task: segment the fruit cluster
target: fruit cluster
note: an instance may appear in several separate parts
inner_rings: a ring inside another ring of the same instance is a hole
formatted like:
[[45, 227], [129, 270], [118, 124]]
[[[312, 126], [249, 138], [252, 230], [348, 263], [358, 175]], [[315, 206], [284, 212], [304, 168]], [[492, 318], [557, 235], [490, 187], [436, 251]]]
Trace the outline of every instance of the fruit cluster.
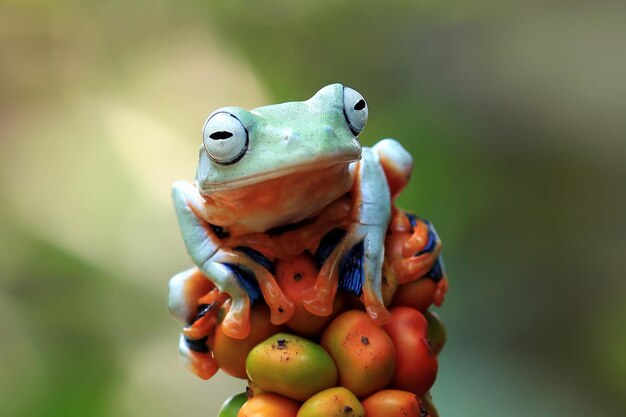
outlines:
[[338, 291], [334, 301], [333, 313], [327, 316], [316, 316], [304, 307], [304, 295], [314, 287], [319, 269], [314, 257], [306, 252], [295, 258], [275, 261], [275, 278], [281, 289], [295, 303], [295, 312], [286, 323], [279, 325], [272, 324], [269, 307], [261, 299], [252, 307], [250, 317], [250, 333], [243, 339], [236, 339], [225, 334], [220, 323], [229, 306], [229, 297], [215, 288], [205, 288], [205, 293], [197, 299], [198, 314], [194, 323], [183, 330], [183, 342], [191, 355], [187, 365], [202, 378], [208, 379], [220, 368], [229, 375], [249, 381], [247, 392], [236, 395], [225, 402], [218, 417], [325, 417], [329, 416], [414, 417], [439, 416], [430, 398], [429, 391], [437, 376], [438, 364], [437, 356], [446, 341], [445, 328], [436, 314], [429, 309], [433, 304], [440, 306], [448, 286], [443, 270], [434, 268], [420, 278], [400, 276], [393, 263], [405, 259], [403, 249], [412, 234], [393, 232], [387, 235], [382, 290], [383, 300], [390, 313], [390, 319], [382, 328], [375, 324], [364, 310], [359, 297], [347, 291]]

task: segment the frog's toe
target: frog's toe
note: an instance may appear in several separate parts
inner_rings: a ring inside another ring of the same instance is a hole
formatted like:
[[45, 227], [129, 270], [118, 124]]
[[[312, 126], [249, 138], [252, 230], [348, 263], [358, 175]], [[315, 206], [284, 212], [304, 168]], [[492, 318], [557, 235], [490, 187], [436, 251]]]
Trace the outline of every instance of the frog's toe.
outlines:
[[269, 303], [271, 310], [271, 322], [276, 325], [280, 325], [285, 323], [294, 315], [295, 311], [295, 304], [285, 296], [283, 296], [273, 301], [271, 305]]
[[182, 361], [185, 367], [202, 379], [207, 380], [211, 378], [219, 369], [219, 367], [206, 344], [206, 339], [198, 340], [190, 340], [181, 334], [179, 345], [179, 353]]
[[438, 257], [429, 253], [425, 253], [411, 258], [398, 260], [394, 262], [392, 266], [394, 273], [396, 276], [399, 284], [403, 284], [411, 282], [423, 277], [433, 268], [437, 261]]
[[253, 272], [264, 299], [270, 308], [271, 314], [271, 322], [277, 326], [286, 322], [292, 317], [295, 312], [295, 305], [284, 293], [276, 281], [274, 277], [268, 270], [261, 266], [248, 263], [246, 267]]
[[261, 253], [251, 248], [242, 246], [235, 248], [233, 252], [223, 251], [220, 252], [217, 259], [221, 262], [228, 264], [238, 275], [241, 282], [243, 283], [250, 298], [254, 302], [259, 296], [258, 292], [259, 290], [271, 311], [271, 323], [278, 325], [283, 324], [291, 318], [295, 311], [295, 305], [283, 292], [273, 275], [275, 271], [273, 263]]
[[225, 303], [224, 306], [228, 307], [228, 303], [230, 303], [230, 307], [221, 324], [221, 328], [225, 335], [235, 339], [245, 339], [250, 333], [250, 303], [249, 298], [245, 297]]
[[315, 287], [307, 292], [304, 296], [302, 301], [305, 309], [312, 314], [319, 316], [329, 316], [333, 311], [334, 301], [334, 297], [336, 293], [336, 285], [335, 288], [319, 288]]

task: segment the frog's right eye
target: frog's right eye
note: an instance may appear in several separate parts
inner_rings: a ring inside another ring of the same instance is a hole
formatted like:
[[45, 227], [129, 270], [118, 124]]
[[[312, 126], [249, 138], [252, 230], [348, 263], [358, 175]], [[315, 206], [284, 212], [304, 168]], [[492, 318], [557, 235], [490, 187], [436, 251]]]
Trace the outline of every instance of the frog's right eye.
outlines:
[[209, 157], [218, 164], [227, 165], [235, 163], [243, 157], [248, 147], [248, 132], [241, 122], [232, 114], [223, 112], [219, 112], [211, 116], [206, 122], [203, 129], [203, 141], [205, 149]]
[[368, 107], [362, 95], [352, 88], [344, 87], [343, 93], [344, 95], [344, 114], [348, 123], [348, 126], [356, 138], [364, 128], [368, 118]]

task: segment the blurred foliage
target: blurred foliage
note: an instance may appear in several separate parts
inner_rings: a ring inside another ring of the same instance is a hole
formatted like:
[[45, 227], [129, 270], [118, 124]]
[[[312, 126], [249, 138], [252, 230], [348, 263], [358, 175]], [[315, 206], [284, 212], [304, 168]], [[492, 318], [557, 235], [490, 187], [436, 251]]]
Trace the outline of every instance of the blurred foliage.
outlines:
[[178, 325], [166, 314], [167, 278], [189, 265], [169, 202], [169, 186], [175, 179], [193, 177], [203, 119], [215, 108], [231, 104], [249, 108], [280, 101], [305, 99], [330, 82], [341, 82], [362, 92], [370, 105], [370, 119], [362, 139], [368, 145], [383, 137], [397, 137], [416, 157], [415, 175], [399, 204], [433, 221], [443, 239], [452, 289], [441, 313], [451, 339], [443, 354], [434, 396], [442, 416], [621, 415], [626, 407], [626, 312], [625, 306], [626, 166], [626, 82], [624, 6], [607, 0], [592, 2], [446, 2], [398, 0], [368, 3], [352, 0], [225, 2], [92, 2], [4, 1], [0, 7], [0, 270], [0, 416], [126, 416], [215, 415], [222, 401], [245, 385], [222, 375], [205, 384], [185, 371], [176, 356]]

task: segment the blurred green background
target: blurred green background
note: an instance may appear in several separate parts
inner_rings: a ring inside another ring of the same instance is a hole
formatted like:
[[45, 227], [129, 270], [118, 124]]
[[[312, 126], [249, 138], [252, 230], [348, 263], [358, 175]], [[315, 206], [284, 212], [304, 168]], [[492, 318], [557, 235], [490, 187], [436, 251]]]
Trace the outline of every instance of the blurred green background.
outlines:
[[399, 204], [433, 221], [443, 239], [451, 289], [441, 314], [449, 328], [449, 343], [442, 355], [440, 374], [433, 393], [442, 416], [623, 416], [626, 406], [626, 102], [625, 7], [613, 1], [388, 1], [384, 2], [340, 1], [82, 1], [4, 0], [0, 12], [0, 416], [215, 416], [222, 401], [245, 385], [222, 374], [206, 383], [184, 370], [177, 357], [178, 324], [167, 315], [166, 295], [169, 276], [190, 266], [169, 200], [170, 183], [194, 175], [202, 123], [211, 110], [228, 104], [250, 108], [281, 101], [306, 99], [326, 83], [341, 82], [360, 91], [370, 103], [370, 120], [361, 140], [368, 145], [386, 136], [398, 138], [416, 157], [414, 177]]

